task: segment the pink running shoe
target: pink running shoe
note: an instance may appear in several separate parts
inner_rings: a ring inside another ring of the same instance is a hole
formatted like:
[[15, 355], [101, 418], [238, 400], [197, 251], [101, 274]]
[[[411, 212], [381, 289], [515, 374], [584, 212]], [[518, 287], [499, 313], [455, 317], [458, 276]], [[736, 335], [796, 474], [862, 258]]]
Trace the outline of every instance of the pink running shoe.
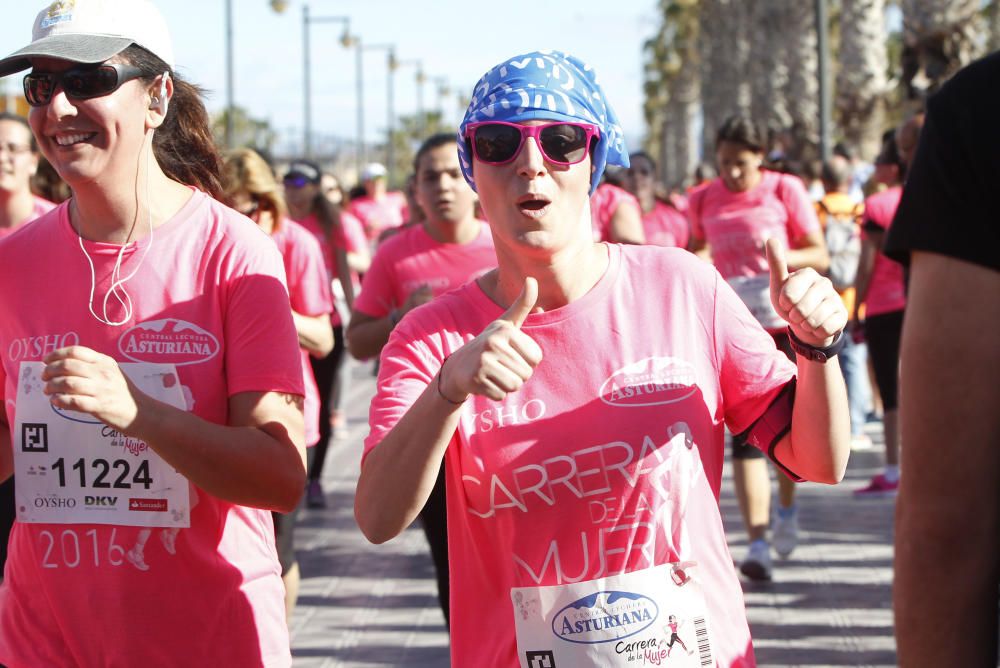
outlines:
[[876, 474], [867, 486], [853, 491], [855, 497], [862, 498], [873, 498], [878, 497], [893, 496], [897, 493], [899, 481], [893, 482], [888, 481], [884, 474]]

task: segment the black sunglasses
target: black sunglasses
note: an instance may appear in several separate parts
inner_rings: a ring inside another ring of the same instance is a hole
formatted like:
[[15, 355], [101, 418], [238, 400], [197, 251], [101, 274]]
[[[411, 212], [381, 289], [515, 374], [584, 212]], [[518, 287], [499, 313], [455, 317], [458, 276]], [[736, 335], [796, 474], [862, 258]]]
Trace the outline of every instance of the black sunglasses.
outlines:
[[29, 105], [36, 107], [43, 106], [49, 103], [58, 86], [61, 85], [67, 97], [73, 99], [86, 99], [104, 96], [113, 92], [126, 82], [146, 75], [141, 69], [125, 64], [118, 63], [106, 64], [74, 68], [58, 73], [28, 73], [23, 80], [24, 94]]
[[561, 165], [571, 165], [581, 162], [588, 154], [591, 139], [600, 136], [599, 128], [591, 124], [567, 122], [552, 122], [534, 126], [528, 126], [498, 121], [487, 121], [468, 124], [466, 131], [475, 157], [486, 164], [500, 165], [510, 162], [518, 155], [527, 137], [533, 136], [546, 160]]
[[302, 188], [313, 182], [306, 177], [301, 175], [288, 175], [284, 177], [283, 182], [285, 186], [297, 189]]

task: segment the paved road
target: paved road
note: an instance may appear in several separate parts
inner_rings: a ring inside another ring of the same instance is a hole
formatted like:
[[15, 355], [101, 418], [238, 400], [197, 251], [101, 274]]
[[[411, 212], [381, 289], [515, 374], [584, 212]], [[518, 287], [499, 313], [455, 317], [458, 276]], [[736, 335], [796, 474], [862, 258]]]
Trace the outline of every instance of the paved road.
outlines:
[[[447, 636], [437, 603], [431, 563], [421, 531], [415, 527], [381, 547], [368, 544], [357, 529], [352, 516], [353, 496], [363, 436], [367, 433], [367, 408], [374, 384], [367, 366], [355, 365], [347, 406], [349, 423], [347, 436], [333, 444], [324, 477], [330, 507], [321, 511], [304, 510], [297, 540], [303, 577], [300, 599], [291, 627], [295, 668], [318, 668], [384, 666], [428, 667], [448, 666]], [[853, 500], [850, 490], [863, 484], [875, 472], [881, 457], [877, 451], [853, 453], [845, 482], [837, 488], [806, 484], [799, 487], [803, 541], [788, 561], [777, 562], [773, 582], [766, 584], [745, 583], [747, 607], [760, 666], [894, 666], [895, 659], [890, 602], [893, 500]], [[742, 559], [746, 543], [727, 472], [723, 488], [722, 509], [734, 559]], [[881, 434], [876, 427], [871, 434], [878, 443]]]

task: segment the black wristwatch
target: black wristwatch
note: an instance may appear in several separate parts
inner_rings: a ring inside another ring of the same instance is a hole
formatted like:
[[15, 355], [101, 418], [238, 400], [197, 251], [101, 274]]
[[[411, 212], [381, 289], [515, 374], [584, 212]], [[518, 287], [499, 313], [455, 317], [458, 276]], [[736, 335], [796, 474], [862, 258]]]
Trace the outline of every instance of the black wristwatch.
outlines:
[[788, 333], [791, 346], [795, 353], [811, 361], [821, 363], [825, 363], [831, 358], [837, 355], [844, 347], [846, 343], [846, 337], [843, 331], [838, 334], [832, 343], [828, 346], [821, 348], [810, 345], [803, 342], [795, 336], [790, 327]]

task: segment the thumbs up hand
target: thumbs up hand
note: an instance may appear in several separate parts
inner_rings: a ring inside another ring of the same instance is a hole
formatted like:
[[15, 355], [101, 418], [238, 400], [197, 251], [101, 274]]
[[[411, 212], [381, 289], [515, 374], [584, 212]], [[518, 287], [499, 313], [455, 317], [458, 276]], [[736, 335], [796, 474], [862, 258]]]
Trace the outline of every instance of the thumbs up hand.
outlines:
[[479, 336], [467, 343], [450, 356], [440, 371], [440, 390], [447, 400], [456, 403], [472, 395], [481, 395], [497, 401], [501, 400], [509, 393], [518, 391], [530, 377], [542, 358], [542, 352], [537, 343], [521, 330], [521, 326], [534, 307], [538, 297], [538, 287], [536, 279], [527, 276], [521, 292], [512, 305], [499, 318], [488, 325]]
[[811, 268], [803, 268], [789, 275], [784, 248], [779, 240], [771, 238], [765, 244], [770, 273], [770, 293], [772, 305], [779, 316], [786, 321], [797, 338], [804, 343], [817, 347], [825, 347], [831, 344], [838, 333], [844, 329], [848, 320], [847, 311], [829, 279], [821, 275]]

